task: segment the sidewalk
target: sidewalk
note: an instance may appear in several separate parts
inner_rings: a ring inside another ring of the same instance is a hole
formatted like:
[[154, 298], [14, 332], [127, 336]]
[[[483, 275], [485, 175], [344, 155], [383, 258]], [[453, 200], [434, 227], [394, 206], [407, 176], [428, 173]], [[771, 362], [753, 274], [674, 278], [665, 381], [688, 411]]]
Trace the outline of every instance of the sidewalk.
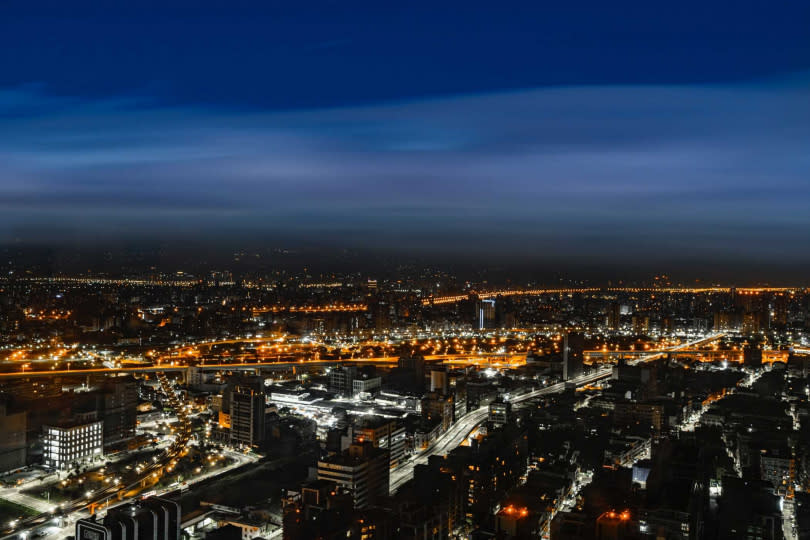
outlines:
[[18, 488], [5, 488], [0, 490], [0, 498], [14, 503], [23, 506], [27, 507], [40, 513], [49, 512], [54, 506], [45, 500], [21, 493]]

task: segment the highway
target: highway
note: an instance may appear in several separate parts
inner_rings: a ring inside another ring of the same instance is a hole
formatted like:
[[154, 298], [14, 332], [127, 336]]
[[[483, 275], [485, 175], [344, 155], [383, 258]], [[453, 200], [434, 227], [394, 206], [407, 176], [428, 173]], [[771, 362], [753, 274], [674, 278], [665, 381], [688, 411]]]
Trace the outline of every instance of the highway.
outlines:
[[[471, 294], [476, 297], [483, 299], [501, 296], [539, 296], [549, 294], [602, 293], [649, 293], [672, 294], [686, 294], [731, 293], [732, 287], [708, 287], [700, 288], [678, 287], [612, 287], [606, 288], [592, 287], [584, 288], [559, 288], [537, 289], [509, 289], [490, 291], [473, 292], [469, 294], [446, 296], [430, 297], [422, 300], [423, 306], [449, 304], [469, 299]], [[735, 289], [738, 294], [787, 293], [804, 290], [804, 287], [743, 287]]]
[[[7, 379], [64, 376], [78, 376], [94, 374], [114, 374], [168, 372], [184, 372], [191, 367], [197, 367], [205, 371], [248, 370], [266, 368], [281, 368], [315, 366], [327, 367], [347, 363], [396, 366], [399, 356], [385, 356], [383, 357], [371, 357], [325, 360], [308, 360], [240, 363], [200, 363], [195, 366], [164, 364], [61, 370], [19, 371], [0, 373], [0, 379]], [[499, 368], [514, 367], [525, 364], [525, 354], [499, 353], [476, 353], [472, 354], [425, 355], [425, 361], [441, 363], [453, 366], [468, 365], [479, 367], [495, 367]]]
[[[414, 466], [427, 463], [429, 457], [435, 455], [445, 455], [462, 443], [477, 426], [484, 422], [488, 414], [488, 407], [484, 406], [466, 413], [429, 447], [411, 458], [403, 465], [391, 473], [389, 486], [391, 493], [396, 492], [399, 488], [413, 477]], [[702, 345], [716, 340], [724, 335], [717, 333], [698, 340], [671, 347], [668, 351], [655, 353], [627, 362], [634, 365], [656, 359], [670, 351], [676, 351], [687, 348]], [[566, 382], [561, 382], [511, 399], [511, 403], [519, 403], [545, 395], [561, 392], [565, 389]], [[610, 377], [613, 368], [603, 368], [596, 372], [578, 377], [567, 382], [582, 386]]]
[[[392, 493], [397, 491], [401, 486], [412, 478], [414, 467], [419, 464], [427, 463], [430, 456], [437, 455], [445, 455], [463, 442], [475, 428], [481, 424], [488, 417], [488, 405], [466, 413], [429, 447], [413, 457], [400, 467], [391, 473], [390, 484], [390, 489]], [[519, 403], [545, 395], [561, 392], [565, 389], [565, 381], [515, 397], [509, 401], [513, 403]], [[575, 378], [567, 382], [582, 386], [609, 377], [611, 373], [611, 368], [606, 368], [593, 373]]]

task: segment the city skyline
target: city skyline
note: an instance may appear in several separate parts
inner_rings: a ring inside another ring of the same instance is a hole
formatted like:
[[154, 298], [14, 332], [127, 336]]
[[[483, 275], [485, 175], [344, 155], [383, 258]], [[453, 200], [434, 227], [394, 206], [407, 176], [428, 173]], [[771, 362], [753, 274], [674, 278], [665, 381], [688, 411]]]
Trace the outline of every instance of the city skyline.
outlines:
[[4, 0], [0, 7], [0, 540], [713, 540], [810, 538], [810, 116], [810, 2], [620, 2], [444, 3], [190, 1]]

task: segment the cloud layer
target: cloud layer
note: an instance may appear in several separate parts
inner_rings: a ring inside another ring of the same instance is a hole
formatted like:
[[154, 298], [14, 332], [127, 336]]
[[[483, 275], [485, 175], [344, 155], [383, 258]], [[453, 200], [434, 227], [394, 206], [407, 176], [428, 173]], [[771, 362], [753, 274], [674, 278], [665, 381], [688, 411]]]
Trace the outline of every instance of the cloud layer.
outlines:
[[634, 257], [714, 257], [807, 259], [810, 245], [810, 92], [803, 83], [738, 86], [603, 86], [551, 88], [369, 106], [273, 113], [255, 111], [162, 106], [143, 99], [95, 101], [49, 97], [34, 87], [0, 91], [0, 226], [10, 237], [51, 230], [54, 238], [67, 230], [91, 240], [104, 233], [134, 235], [178, 231], [226, 231], [321, 239], [353, 247], [389, 246], [409, 250], [485, 250], [506, 255], [535, 254], [588, 259]]

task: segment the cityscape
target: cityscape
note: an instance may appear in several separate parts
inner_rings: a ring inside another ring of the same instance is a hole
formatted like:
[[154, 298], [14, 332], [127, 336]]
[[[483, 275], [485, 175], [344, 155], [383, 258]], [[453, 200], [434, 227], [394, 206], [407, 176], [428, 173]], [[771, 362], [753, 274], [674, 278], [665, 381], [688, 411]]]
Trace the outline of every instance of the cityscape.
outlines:
[[189, 538], [483, 538], [734, 538], [744, 530], [764, 538], [801, 538], [810, 526], [810, 422], [810, 289], [799, 287], [680, 286], [663, 274], [645, 283], [619, 287], [492, 288], [425, 271], [393, 280], [355, 274], [243, 280], [222, 269], [203, 276], [158, 275], [124, 278], [10, 276], [3, 278], [2, 344], [0, 354], [3, 537], [60, 538], [97, 530], [114, 537], [131, 528], [158, 526]]
[[3, 0], [0, 11], [0, 540], [810, 540], [810, 1], [726, 2], [721, 0], [529, 2], [342, 2]]

